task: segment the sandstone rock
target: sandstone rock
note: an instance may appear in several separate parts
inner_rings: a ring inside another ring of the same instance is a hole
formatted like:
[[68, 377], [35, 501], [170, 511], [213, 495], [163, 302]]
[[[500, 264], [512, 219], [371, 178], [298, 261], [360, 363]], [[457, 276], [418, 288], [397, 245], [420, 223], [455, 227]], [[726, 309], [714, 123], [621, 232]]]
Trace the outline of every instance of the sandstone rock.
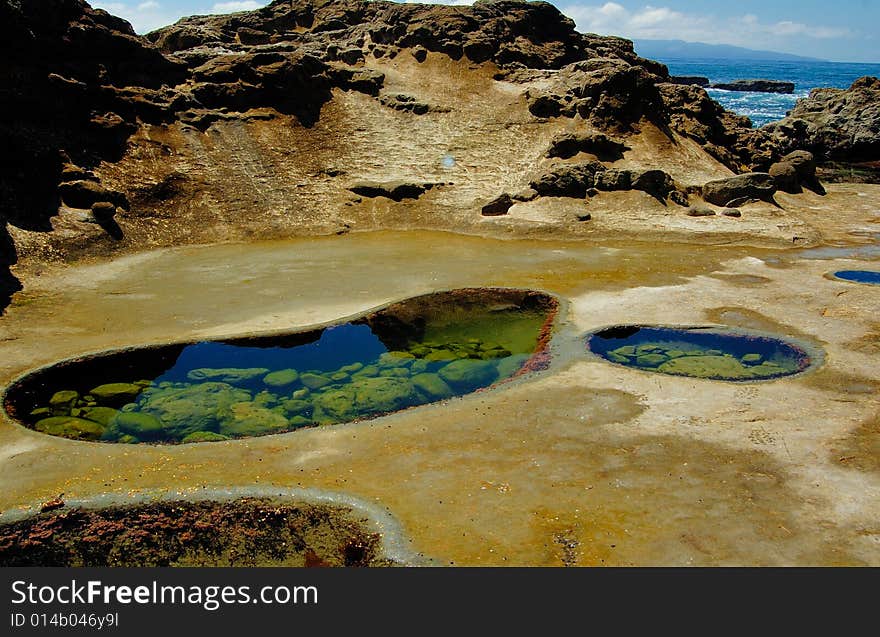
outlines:
[[732, 202], [742, 198], [752, 198], [767, 201], [772, 201], [777, 188], [773, 177], [767, 173], [747, 173], [733, 177], [707, 182], [702, 189], [703, 199], [709, 203], [720, 206], [726, 206]]
[[606, 171], [604, 165], [597, 161], [588, 161], [579, 163], [561, 164], [554, 167], [530, 183], [530, 187], [542, 196], [585, 198], [587, 189], [594, 186], [596, 174]]
[[727, 207], [722, 209], [721, 212], [722, 215], [727, 217], [738, 218], [742, 216], [740, 209]]
[[506, 215], [509, 209], [514, 203], [513, 198], [507, 193], [503, 193], [482, 207], [481, 212], [482, 216], [495, 216]]
[[546, 155], [551, 158], [556, 157], [567, 159], [581, 152], [595, 154], [601, 161], [614, 161], [623, 157], [623, 153], [631, 149], [622, 142], [601, 133], [582, 133], [578, 134], [567, 133], [554, 136]]
[[370, 198], [381, 197], [385, 197], [393, 200], [399, 202], [405, 199], [417, 199], [428, 190], [442, 184], [432, 183], [417, 183], [401, 181], [382, 182], [364, 181], [349, 186], [348, 190], [362, 196]]
[[710, 208], [705, 206], [695, 205], [687, 209], [687, 215], [693, 217], [699, 217], [714, 216], [716, 211]]
[[786, 161], [781, 161], [771, 165], [768, 171], [773, 178], [778, 190], [789, 193], [798, 193], [802, 191], [797, 172], [793, 164]]
[[873, 77], [864, 77], [853, 82], [849, 89], [834, 89], [830, 88], [814, 89], [807, 98], [799, 100], [787, 117], [780, 121], [769, 124], [763, 128], [775, 137], [787, 151], [797, 149], [809, 151], [821, 161], [834, 160], [849, 162], [877, 160], [880, 156], [880, 79]]

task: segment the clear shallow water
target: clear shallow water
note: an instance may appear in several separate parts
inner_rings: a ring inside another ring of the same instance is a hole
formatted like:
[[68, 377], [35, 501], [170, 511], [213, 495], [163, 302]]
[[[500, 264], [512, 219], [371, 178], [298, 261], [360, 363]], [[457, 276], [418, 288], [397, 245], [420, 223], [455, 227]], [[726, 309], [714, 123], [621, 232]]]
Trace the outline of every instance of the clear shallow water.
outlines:
[[208, 442], [285, 432], [308, 426], [333, 424], [371, 417], [472, 392], [512, 376], [526, 366], [543, 343], [556, 303], [547, 295], [517, 290], [485, 290], [475, 289], [432, 294], [398, 303], [356, 320], [319, 330], [282, 335], [132, 349], [59, 364], [25, 377], [11, 388], [5, 401], [8, 412], [39, 432], [73, 439], [127, 443], [149, 442], [172, 443]]
[[876, 285], [880, 285], [880, 271], [852, 270], [835, 271], [834, 275], [836, 278], [854, 282], [870, 284]]
[[587, 346], [593, 352], [611, 362], [629, 367], [666, 374], [729, 381], [765, 380], [790, 375], [804, 370], [811, 364], [808, 355], [795, 345], [773, 338], [720, 332], [714, 329], [683, 329], [656, 327], [620, 326], [600, 331], [589, 336]]
[[867, 75], [880, 76], [880, 64], [811, 62], [697, 59], [661, 59], [668, 67], [671, 75], [694, 75], [708, 77], [711, 83], [726, 82], [739, 79], [766, 79], [795, 82], [795, 93], [791, 95], [726, 91], [715, 89], [707, 89], [711, 97], [733, 112], [748, 116], [756, 127], [784, 118], [787, 112], [793, 108], [797, 100], [807, 96], [812, 89], [821, 87], [848, 88], [854, 80]]

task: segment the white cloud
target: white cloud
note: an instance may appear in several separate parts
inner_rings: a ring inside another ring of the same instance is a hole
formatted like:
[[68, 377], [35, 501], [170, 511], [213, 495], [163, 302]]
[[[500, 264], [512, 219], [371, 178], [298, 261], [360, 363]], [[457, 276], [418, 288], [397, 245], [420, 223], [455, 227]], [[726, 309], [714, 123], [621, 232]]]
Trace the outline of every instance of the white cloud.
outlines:
[[778, 38], [800, 38], [827, 39], [851, 36], [851, 32], [847, 29], [816, 26], [790, 21], [763, 23], [755, 14], [746, 14], [736, 18], [719, 18], [715, 16], [684, 13], [669, 8], [647, 5], [632, 11], [614, 1], [599, 5], [588, 5], [582, 4], [560, 5], [563, 12], [573, 18], [581, 31], [632, 38], [657, 39], [678, 39], [688, 41], [729, 44], [757, 48], [773, 48]]
[[210, 13], [215, 14], [229, 13], [234, 12], [252, 10], [259, 8], [266, 3], [261, 3], [254, 0], [239, 0], [237, 1], [231, 1], [216, 3], [210, 8]]
[[99, 0], [94, 0], [90, 3], [95, 7], [104, 9], [113, 14], [129, 21], [137, 33], [145, 33], [173, 23], [185, 16], [193, 13], [208, 14], [219, 14], [256, 9], [266, 5], [269, 1], [243, 0], [219, 2], [210, 7], [197, 11], [182, 12], [176, 2], [160, 2], [156, 0], [146, 0], [139, 2], [106, 2]]

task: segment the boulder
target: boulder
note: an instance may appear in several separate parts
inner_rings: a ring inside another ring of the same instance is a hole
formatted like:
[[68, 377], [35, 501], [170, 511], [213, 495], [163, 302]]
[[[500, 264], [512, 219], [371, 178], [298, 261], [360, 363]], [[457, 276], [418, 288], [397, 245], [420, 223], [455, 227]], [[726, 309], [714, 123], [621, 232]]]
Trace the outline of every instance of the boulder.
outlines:
[[803, 150], [811, 152], [819, 161], [862, 162], [880, 160], [880, 79], [873, 77], [863, 77], [858, 79], [847, 89], [821, 88], [812, 90], [807, 98], [800, 100], [783, 120], [766, 125], [763, 130], [770, 134], [787, 150]]
[[225, 436], [232, 437], [251, 437], [283, 432], [289, 429], [289, 424], [287, 419], [283, 414], [250, 401], [244, 401], [230, 404], [222, 415], [217, 432]]
[[93, 218], [99, 223], [106, 223], [112, 220], [116, 214], [117, 210], [116, 206], [113, 203], [105, 201], [101, 201], [92, 204], [91, 211]]
[[189, 371], [187, 375], [188, 379], [194, 381], [212, 381], [221, 383], [236, 384], [242, 384], [253, 380], [259, 377], [267, 375], [270, 371], [268, 368], [200, 368]]
[[223, 382], [204, 382], [187, 386], [159, 388], [140, 399], [139, 410], [143, 413], [153, 414], [162, 422], [170, 439], [181, 440], [190, 433], [201, 431], [217, 431], [226, 418], [232, 405], [251, 400], [251, 393]]
[[597, 161], [586, 161], [586, 162], [559, 164], [530, 182], [530, 186], [541, 196], [584, 198], [588, 189], [594, 186], [597, 173], [605, 172], [605, 168], [603, 164]]
[[762, 200], [771, 202], [777, 189], [774, 178], [768, 173], [747, 173], [728, 178], [711, 181], [703, 185], [702, 190], [703, 199], [709, 203], [720, 206], [726, 206], [730, 203], [743, 198]]
[[35, 430], [46, 434], [79, 440], [88, 440], [90, 441], [99, 440], [103, 434], [105, 429], [102, 425], [93, 421], [70, 416], [54, 416], [37, 421], [34, 426]]
[[433, 183], [418, 183], [402, 181], [378, 182], [368, 181], [364, 181], [350, 185], [348, 190], [362, 196], [370, 198], [381, 197], [385, 197], [397, 202], [403, 201], [405, 199], [417, 199], [428, 190], [434, 187], [443, 184]]
[[299, 373], [293, 369], [284, 369], [269, 373], [263, 377], [263, 382], [266, 386], [274, 388], [283, 388], [295, 384], [299, 379]]
[[800, 181], [794, 165], [786, 161], [781, 161], [771, 165], [768, 171], [773, 178], [776, 186], [778, 190], [789, 193], [798, 193], [802, 192]]
[[439, 376], [458, 392], [464, 392], [487, 386], [496, 380], [498, 376], [497, 367], [490, 361], [467, 359], [469, 360], [456, 360], [442, 367], [438, 372]]
[[509, 209], [514, 203], [513, 198], [507, 193], [503, 193], [482, 207], [481, 212], [482, 216], [497, 216], [506, 215]]
[[120, 406], [130, 402], [136, 398], [142, 392], [144, 388], [138, 385], [131, 383], [108, 383], [93, 388], [89, 391], [89, 395], [93, 396], [99, 404], [106, 406]]
[[328, 377], [324, 375], [311, 372], [307, 372], [300, 375], [299, 379], [303, 386], [311, 390], [316, 390], [331, 384], [332, 380]]
[[438, 400], [447, 398], [454, 395], [454, 391], [438, 374], [426, 373], [421, 373], [413, 376], [411, 380], [413, 386], [429, 400]]
[[112, 439], [127, 434], [133, 436], [142, 441], [156, 441], [168, 438], [168, 434], [162, 421], [152, 414], [140, 412], [124, 412], [120, 411], [110, 420], [105, 437]]
[[230, 437], [211, 431], [198, 431], [187, 435], [180, 441], [185, 444], [204, 442], [214, 442], [228, 440]]

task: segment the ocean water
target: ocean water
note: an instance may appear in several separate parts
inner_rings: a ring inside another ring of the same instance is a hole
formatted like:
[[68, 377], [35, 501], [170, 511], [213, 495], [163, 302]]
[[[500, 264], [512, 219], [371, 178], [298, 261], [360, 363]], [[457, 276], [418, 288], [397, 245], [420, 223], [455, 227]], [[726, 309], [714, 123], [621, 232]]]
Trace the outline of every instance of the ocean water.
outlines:
[[781, 119], [793, 108], [797, 100], [807, 96], [812, 89], [821, 87], [848, 88], [854, 80], [867, 75], [880, 76], [880, 64], [818, 62], [804, 61], [772, 61], [709, 59], [661, 59], [668, 67], [671, 75], [694, 75], [708, 77], [711, 83], [726, 82], [739, 79], [766, 79], [795, 82], [795, 92], [791, 95], [726, 91], [717, 89], [707, 89], [710, 96], [731, 111], [748, 116], [756, 128]]

